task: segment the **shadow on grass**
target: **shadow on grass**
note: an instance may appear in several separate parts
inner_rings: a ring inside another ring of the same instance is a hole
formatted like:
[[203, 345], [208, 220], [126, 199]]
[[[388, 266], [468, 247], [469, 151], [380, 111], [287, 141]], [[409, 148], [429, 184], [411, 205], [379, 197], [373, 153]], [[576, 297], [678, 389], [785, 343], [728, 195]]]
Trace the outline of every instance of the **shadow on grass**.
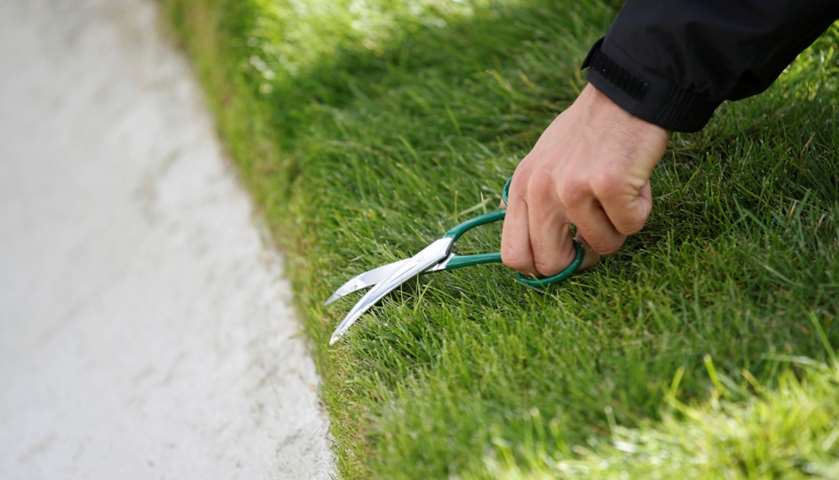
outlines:
[[[702, 358], [711, 355], [726, 378], [737, 378], [742, 368], [771, 384], [784, 355], [824, 356], [823, 346], [803, 318], [819, 317], [832, 344], [839, 344], [836, 297], [839, 293], [837, 175], [839, 171], [836, 80], [795, 70], [763, 97], [725, 108], [703, 134], [675, 137], [670, 154], [653, 176], [657, 204], [647, 229], [599, 268], [543, 295], [517, 287], [502, 267], [483, 267], [425, 277], [410, 284], [362, 321], [335, 351], [323, 346], [341, 310], [324, 311], [318, 302], [346, 276], [409, 255], [467, 215], [493, 208], [502, 182], [551, 118], [573, 99], [583, 80], [577, 69], [585, 51], [610, 20], [613, 10], [600, 4], [532, 1], [512, 7], [493, 4], [453, 19], [431, 12], [421, 21], [409, 21], [369, 48], [352, 28], [332, 31], [331, 54], [295, 70], [277, 52], [291, 21], [254, 1], [216, 0], [226, 14], [215, 17], [214, 57], [199, 49], [224, 135], [269, 221], [290, 254], [290, 271], [323, 376], [343, 473], [349, 477], [436, 477], [481, 471], [484, 457], [505, 442], [523, 464], [534, 450], [572, 456], [571, 446], [609, 435], [609, 421], [631, 426], [658, 416], [675, 371], [685, 368], [680, 395], [687, 400], [703, 399], [710, 388]], [[815, 69], [831, 46], [825, 41], [803, 59]], [[472, 243], [479, 250], [497, 249], [497, 240], [484, 235]], [[185, 0], [169, 0], [180, 9], [183, 29], [190, 23]]]

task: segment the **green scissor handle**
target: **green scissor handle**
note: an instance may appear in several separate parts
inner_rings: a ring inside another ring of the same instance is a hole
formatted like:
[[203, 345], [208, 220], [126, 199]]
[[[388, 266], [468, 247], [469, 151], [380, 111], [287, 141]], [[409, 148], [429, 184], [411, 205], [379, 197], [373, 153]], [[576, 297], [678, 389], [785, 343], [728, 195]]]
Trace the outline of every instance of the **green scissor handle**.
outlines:
[[[585, 253], [581, 244], [575, 240], [575, 257], [565, 269], [553, 276], [533, 278], [518, 274], [517, 281], [531, 288], [541, 288], [565, 280], [574, 274], [582, 263]], [[479, 226], [503, 220], [506, 213], [504, 209], [500, 209], [470, 219], [456, 226], [447, 232], [445, 236], [455, 241], [468, 231]], [[500, 252], [468, 255], [454, 255], [449, 261], [445, 268], [447, 270], [487, 263], [501, 263], [501, 256]], [[502, 200], [507, 204], [511, 179], [507, 179], [502, 192]]]

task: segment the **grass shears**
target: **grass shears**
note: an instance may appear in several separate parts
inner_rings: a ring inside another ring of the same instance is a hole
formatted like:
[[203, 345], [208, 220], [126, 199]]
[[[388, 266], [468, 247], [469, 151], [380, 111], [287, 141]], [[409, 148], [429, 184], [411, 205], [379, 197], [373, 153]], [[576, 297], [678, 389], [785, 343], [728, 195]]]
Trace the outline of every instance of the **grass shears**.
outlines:
[[[329, 344], [332, 345], [339, 340], [354, 323], [368, 310], [390, 292], [411, 279], [421, 274], [490, 263], [501, 263], [501, 256], [500, 252], [459, 255], [453, 252], [455, 242], [468, 231], [480, 226], [503, 220], [506, 216], [503, 208], [467, 220], [446, 232], [444, 236], [436, 240], [412, 257], [384, 265], [362, 273], [352, 278], [339, 287], [324, 303], [328, 305], [349, 294], [366, 288], [372, 287], [354, 306], [346, 315], [331, 336]], [[571, 263], [562, 271], [550, 277], [535, 278], [517, 274], [517, 281], [529, 287], [539, 288], [562, 281], [573, 275], [579, 268], [585, 255], [585, 251], [581, 243], [575, 240], [575, 256]], [[507, 180], [502, 191], [502, 199], [506, 206], [509, 195], [510, 180]]]

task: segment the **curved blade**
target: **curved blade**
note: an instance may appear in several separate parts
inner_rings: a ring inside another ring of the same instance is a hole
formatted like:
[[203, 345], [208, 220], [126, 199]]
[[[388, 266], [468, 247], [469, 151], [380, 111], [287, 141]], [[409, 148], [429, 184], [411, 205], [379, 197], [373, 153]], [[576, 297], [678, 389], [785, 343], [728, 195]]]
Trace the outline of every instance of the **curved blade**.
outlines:
[[[324, 305], [329, 305], [349, 294], [370, 287], [379, 283], [389, 277], [401, 266], [411, 259], [405, 259], [381, 266], [362, 273], [352, 278], [339, 287], [324, 303]], [[446, 269], [448, 262], [454, 255], [450, 254], [445, 259], [420, 273], [434, 272]]]
[[406, 259], [387, 264], [371, 270], [362, 273], [352, 278], [339, 287], [325, 302], [324, 305], [328, 305], [349, 294], [376, 284], [389, 277], [401, 266], [411, 259]]
[[340, 323], [330, 338], [329, 345], [333, 345], [365, 312], [386, 295], [399, 286], [443, 260], [448, 256], [452, 242], [451, 238], [444, 237], [434, 242], [414, 256], [406, 260], [387, 278], [377, 284], [361, 298]]

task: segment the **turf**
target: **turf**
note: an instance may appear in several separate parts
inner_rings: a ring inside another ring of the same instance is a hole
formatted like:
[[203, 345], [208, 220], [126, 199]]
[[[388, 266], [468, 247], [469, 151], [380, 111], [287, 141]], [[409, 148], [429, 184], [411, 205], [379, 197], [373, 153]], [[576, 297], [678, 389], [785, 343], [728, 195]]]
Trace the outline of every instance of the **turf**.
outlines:
[[[347, 277], [377, 265], [410, 255], [457, 222], [498, 205], [500, 187], [549, 121], [570, 102], [585, 83], [578, 67], [587, 50], [614, 17], [618, 2], [481, 0], [396, 2], [391, 0], [165, 0], [168, 18], [204, 83], [224, 141], [280, 246], [288, 253], [288, 271], [324, 384], [321, 395], [330, 413], [340, 471], [344, 478], [458, 478], [566, 476], [600, 478], [609, 474], [646, 478], [658, 465], [691, 478], [755, 478], [835, 474], [839, 457], [833, 418], [839, 389], [830, 356], [839, 339], [839, 26], [835, 25], [762, 96], [722, 107], [703, 133], [675, 136], [653, 179], [656, 208], [645, 230], [594, 270], [543, 292], [524, 289], [503, 266], [486, 266], [427, 276], [410, 283], [361, 320], [337, 347], [326, 348], [329, 333], [357, 296], [326, 309], [320, 303]], [[497, 250], [497, 228], [464, 239], [463, 250]]]

